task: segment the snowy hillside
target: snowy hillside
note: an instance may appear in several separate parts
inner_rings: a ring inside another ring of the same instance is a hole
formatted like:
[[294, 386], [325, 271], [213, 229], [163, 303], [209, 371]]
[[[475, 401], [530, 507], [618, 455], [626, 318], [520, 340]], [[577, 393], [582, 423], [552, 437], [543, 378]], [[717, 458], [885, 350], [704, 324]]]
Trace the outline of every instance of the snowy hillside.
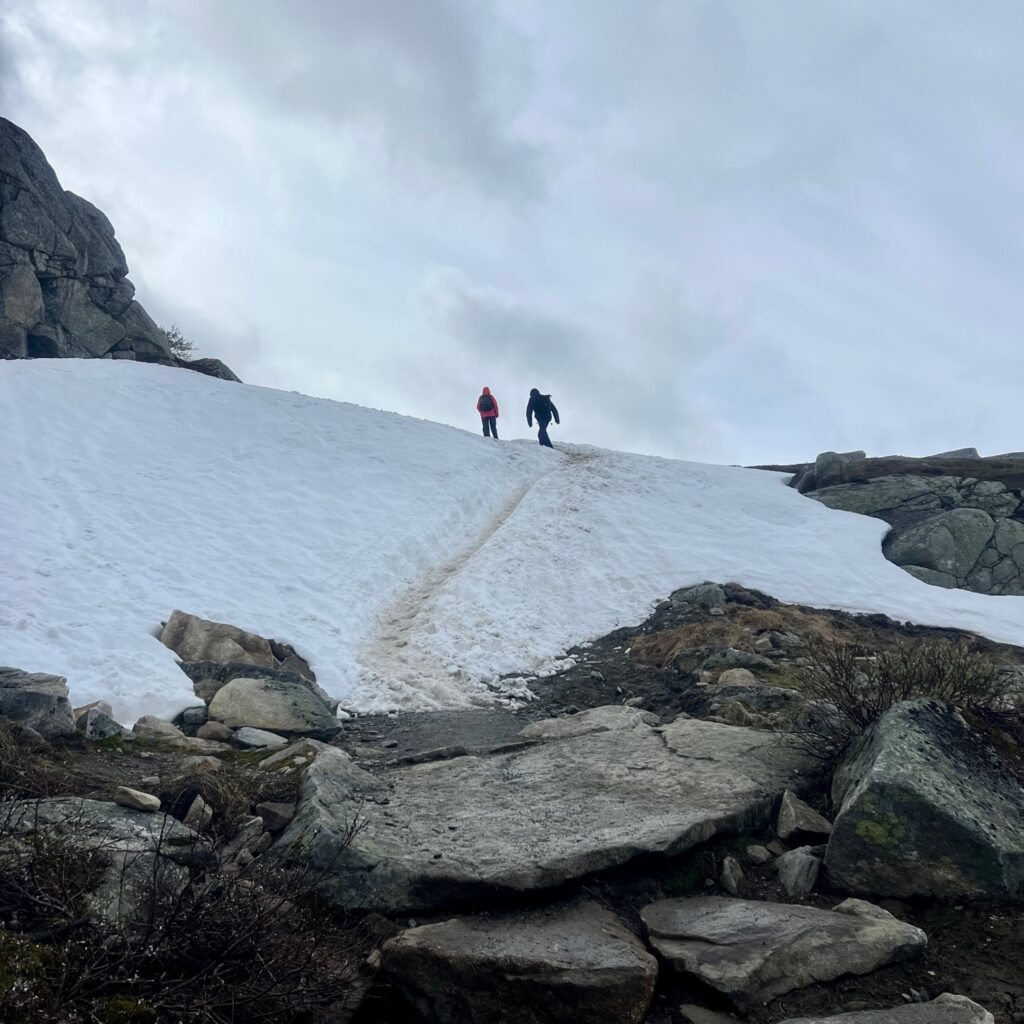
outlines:
[[784, 486], [784, 477], [764, 472], [686, 463], [580, 447], [551, 453], [527, 442], [497, 442], [441, 425], [294, 394], [228, 383], [168, 368], [122, 362], [64, 360], [0, 363], [0, 553], [0, 664], [67, 675], [75, 704], [107, 697], [123, 721], [147, 712], [169, 715], [194, 702], [189, 681], [154, 635], [174, 607], [289, 642], [311, 662], [323, 686], [352, 710], [447, 707], [492, 699], [498, 675], [550, 671], [568, 646], [642, 619], [670, 590], [702, 580], [735, 580], [788, 601], [879, 612], [931, 624], [964, 626], [1001, 640], [1024, 644], [1024, 600], [929, 588], [882, 558], [883, 522], [828, 509]]

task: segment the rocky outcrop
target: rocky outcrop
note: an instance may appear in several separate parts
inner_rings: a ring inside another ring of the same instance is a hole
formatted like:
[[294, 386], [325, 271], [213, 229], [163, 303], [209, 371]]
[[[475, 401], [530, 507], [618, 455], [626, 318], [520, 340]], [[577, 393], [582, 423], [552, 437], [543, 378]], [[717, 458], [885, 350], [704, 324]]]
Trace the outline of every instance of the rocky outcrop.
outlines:
[[482, 754], [386, 767], [377, 774], [366, 773], [341, 751], [325, 748], [305, 774], [299, 809], [281, 844], [301, 849], [311, 866], [325, 871], [324, 896], [339, 906], [401, 911], [471, 905], [490, 898], [549, 888], [641, 857], [677, 855], [715, 836], [766, 828], [775, 802], [808, 764], [803, 754], [768, 733], [683, 718], [660, 728], [635, 708], [617, 707], [589, 713], [585, 724], [594, 728], [576, 735], [571, 717], [531, 731], [534, 740]]
[[1018, 460], [1005, 455], [982, 460], [975, 449], [962, 449], [921, 460], [893, 458], [864, 460], [863, 453], [822, 453], [813, 465], [793, 468], [792, 486], [829, 507], [880, 518], [892, 527], [882, 546], [886, 557], [920, 579], [934, 585], [991, 594], [1024, 595], [1024, 486]]
[[130, 359], [180, 366], [227, 380], [239, 380], [230, 369], [217, 359], [182, 360], [172, 354], [165, 334], [135, 299], [125, 257], [108, 217], [86, 200], [62, 188], [40, 147], [21, 128], [0, 117], [0, 358], [78, 357]]
[[835, 772], [832, 801], [838, 809], [824, 862], [831, 885], [856, 894], [900, 897], [925, 896], [944, 898], [985, 897], [1019, 900], [1024, 896], [1024, 791], [954, 709], [934, 700], [916, 700], [895, 705], [869, 728], [844, 764]]
[[924, 933], [880, 908], [860, 900], [846, 900], [830, 912], [809, 907], [715, 897], [661, 900], [642, 909], [641, 915], [650, 943], [660, 957], [689, 979], [695, 979], [728, 997], [739, 1009], [745, 1010], [791, 991], [848, 974], [866, 974], [883, 965], [921, 954], [928, 944]]
[[61, 356], [134, 358], [173, 363], [164, 333], [134, 299], [134, 287], [127, 278], [128, 267], [113, 228], [103, 213], [84, 199], [63, 189], [41, 150], [24, 131], [0, 117], [0, 356], [15, 357]]
[[994, 1018], [984, 1007], [963, 996], [944, 994], [930, 1002], [902, 1005], [887, 1009], [856, 1011], [827, 1016], [789, 1018], [780, 1024], [994, 1024]]
[[429, 1024], [544, 1024], [557, 1019], [579, 1024], [641, 1024], [652, 998], [657, 974], [657, 962], [613, 914], [591, 902], [566, 909], [459, 919], [409, 929], [383, 947], [387, 978], [401, 990]]

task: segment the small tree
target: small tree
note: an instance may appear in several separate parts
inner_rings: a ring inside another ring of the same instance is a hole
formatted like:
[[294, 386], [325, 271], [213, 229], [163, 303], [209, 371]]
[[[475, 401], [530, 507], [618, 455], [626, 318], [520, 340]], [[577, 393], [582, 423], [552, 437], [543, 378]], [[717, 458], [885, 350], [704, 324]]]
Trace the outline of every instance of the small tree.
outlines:
[[187, 359], [192, 358], [194, 346], [192, 342], [184, 336], [176, 324], [172, 324], [169, 328], [162, 329], [168, 344], [171, 353], [178, 358]]

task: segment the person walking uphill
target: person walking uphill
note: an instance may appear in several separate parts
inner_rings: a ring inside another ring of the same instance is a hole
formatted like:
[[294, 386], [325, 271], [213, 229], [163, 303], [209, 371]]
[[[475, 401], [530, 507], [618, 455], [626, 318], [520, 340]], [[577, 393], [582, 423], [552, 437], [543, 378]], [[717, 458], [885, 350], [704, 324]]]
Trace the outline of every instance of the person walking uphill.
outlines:
[[532, 417], [536, 417], [538, 428], [538, 439], [539, 445], [554, 448], [547, 434], [547, 428], [553, 416], [555, 423], [560, 424], [559, 414], [549, 395], [541, 395], [537, 388], [530, 390], [530, 396], [526, 412], [528, 426], [533, 427]]
[[484, 387], [476, 405], [477, 410], [481, 417], [484, 437], [490, 436], [498, 440], [496, 423], [499, 413], [497, 400], [491, 393], [489, 387]]

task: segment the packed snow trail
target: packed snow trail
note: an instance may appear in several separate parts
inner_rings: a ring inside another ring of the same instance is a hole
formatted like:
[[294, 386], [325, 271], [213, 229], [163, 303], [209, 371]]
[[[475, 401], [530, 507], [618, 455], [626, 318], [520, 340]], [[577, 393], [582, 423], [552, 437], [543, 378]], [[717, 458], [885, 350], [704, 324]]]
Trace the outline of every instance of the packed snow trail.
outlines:
[[692, 582], [734, 580], [792, 602], [885, 614], [926, 624], [966, 628], [1009, 643], [1024, 644], [1024, 600], [929, 587], [885, 560], [879, 544], [887, 526], [878, 520], [832, 510], [786, 487], [783, 475], [568, 446], [550, 452], [531, 442], [498, 442], [442, 425], [291, 393], [224, 382], [182, 370], [121, 361], [39, 360], [0, 362], [0, 664], [68, 676], [75, 704], [108, 698], [123, 722], [148, 712], [168, 716], [195, 702], [189, 682], [155, 634], [175, 607], [291, 643], [312, 663], [322, 685], [353, 711], [466, 705], [487, 698], [504, 676], [542, 674], [557, 666], [570, 646], [647, 617], [655, 601]]
[[[450, 560], [431, 570], [381, 616], [380, 625], [357, 657], [363, 667], [363, 682], [377, 693], [413, 687], [424, 702], [436, 702], [437, 707], [452, 706], [451, 683], [456, 681], [464, 688], [466, 703], [487, 706], [496, 700], [518, 699], [529, 692], [523, 683], [497, 685], [488, 680], [475, 678], [461, 667], [459, 657], [446, 658], [428, 646], [441, 633], [451, 632], [451, 624], [443, 607], [446, 589], [475, 577], [477, 568], [473, 560], [480, 561], [489, 545], [504, 549], [503, 530], [533, 490], [544, 487], [557, 472], [565, 475], [559, 486], [580, 491], [579, 472], [597, 456], [587, 453], [571, 452], [536, 480], [516, 494], [498, 511], [481, 536]], [[491, 628], [486, 635], [471, 637], [457, 632], [457, 642], [485, 645], [490, 641], [500, 642], [500, 631]], [[489, 599], [487, 580], [476, 577], [482, 583], [478, 599], [486, 603]]]

